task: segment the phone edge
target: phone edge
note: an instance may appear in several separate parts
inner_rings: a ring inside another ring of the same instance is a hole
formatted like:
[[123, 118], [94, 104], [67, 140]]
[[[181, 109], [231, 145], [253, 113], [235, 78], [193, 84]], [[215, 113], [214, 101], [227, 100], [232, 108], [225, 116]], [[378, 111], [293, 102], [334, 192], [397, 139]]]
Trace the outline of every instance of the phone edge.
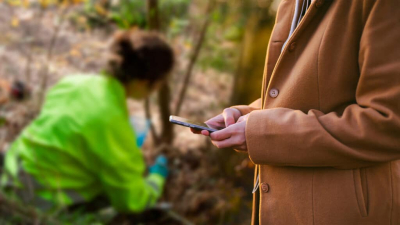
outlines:
[[[214, 129], [201, 126], [193, 124], [191, 124], [183, 122], [172, 119], [172, 116], [170, 116], [169, 121], [174, 124], [183, 126], [191, 128], [195, 128], [203, 130], [206, 130], [210, 132], [215, 132], [219, 130], [214, 130]], [[191, 125], [193, 125], [191, 127], [190, 124]], [[193, 126], [195, 126], [193, 127], [192, 127]]]

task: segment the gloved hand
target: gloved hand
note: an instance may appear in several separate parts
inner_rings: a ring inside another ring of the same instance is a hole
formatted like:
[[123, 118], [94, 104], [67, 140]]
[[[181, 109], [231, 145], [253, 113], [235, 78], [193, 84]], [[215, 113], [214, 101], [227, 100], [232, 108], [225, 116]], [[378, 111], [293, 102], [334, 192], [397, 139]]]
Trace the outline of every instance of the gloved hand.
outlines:
[[130, 119], [130, 123], [133, 128], [136, 135], [136, 139], [138, 147], [141, 148], [143, 145], [148, 133], [149, 133], [150, 127], [150, 120], [143, 118], [135, 116], [131, 116]]
[[167, 178], [169, 171], [168, 166], [168, 162], [167, 158], [163, 155], [159, 155], [156, 159], [154, 164], [149, 168], [149, 173], [155, 173], [160, 175], [165, 178]]

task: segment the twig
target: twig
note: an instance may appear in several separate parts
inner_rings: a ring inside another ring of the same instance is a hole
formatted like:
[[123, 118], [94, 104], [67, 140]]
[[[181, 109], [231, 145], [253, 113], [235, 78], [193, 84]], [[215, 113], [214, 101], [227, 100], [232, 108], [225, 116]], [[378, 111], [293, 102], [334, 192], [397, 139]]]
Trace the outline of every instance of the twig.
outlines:
[[47, 85], [48, 76], [49, 72], [49, 62], [51, 61], [53, 54], [53, 50], [60, 31], [62, 26], [65, 19], [65, 16], [69, 10], [69, 8], [68, 6], [64, 6], [66, 7], [62, 9], [59, 19], [60, 17], [60, 21], [59, 23], [56, 27], [52, 36], [46, 58], [47, 62], [44, 68], [42, 82], [40, 86], [41, 88], [42, 93], [41, 93], [39, 101], [40, 105], [43, 102], [44, 96], [45, 91], [44, 91]]
[[31, 207], [27, 207], [23, 206], [16, 202], [8, 199], [0, 194], [0, 212], [2, 213], [6, 213], [12, 216], [12, 215], [16, 215], [24, 221], [27, 222], [37, 221], [41, 215], [33, 208]]
[[189, 221], [185, 218], [183, 217], [171, 210], [169, 210], [167, 211], [169, 216], [174, 219], [180, 222], [184, 225], [194, 225], [193, 223]]
[[[28, 85], [30, 83], [31, 77], [31, 66], [33, 59], [32, 55], [33, 55], [34, 40], [37, 35], [40, 31], [40, 29], [37, 29], [35, 34], [32, 35], [32, 26], [28, 26], [28, 38], [33, 38], [29, 40], [29, 44], [28, 49], [26, 66], [25, 73], [25, 81]], [[40, 7], [38, 18], [37, 16], [38, 24], [40, 24], [44, 14], [45, 10], [45, 8], [44, 7]]]
[[186, 71], [183, 85], [181, 90], [179, 93], [178, 98], [179, 98], [174, 112], [175, 115], [179, 115], [186, 93], [187, 89], [192, 73], [193, 68], [195, 63], [196, 62], [202, 46], [204, 42], [205, 36], [211, 20], [211, 12], [213, 11], [215, 3], [214, 0], [209, 0], [206, 12], [206, 20], [205, 20], [200, 32], [199, 38], [197, 42], [193, 53], [191, 57]]

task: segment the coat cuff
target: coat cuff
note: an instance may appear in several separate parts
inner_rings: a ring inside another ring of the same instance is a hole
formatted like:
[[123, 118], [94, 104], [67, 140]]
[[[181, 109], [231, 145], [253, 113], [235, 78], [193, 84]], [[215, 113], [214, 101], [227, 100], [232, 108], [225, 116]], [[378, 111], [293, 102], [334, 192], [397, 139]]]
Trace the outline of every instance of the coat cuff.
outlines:
[[250, 158], [254, 164], [274, 164], [274, 162], [280, 161], [285, 162], [285, 153], [276, 148], [278, 148], [279, 144], [276, 137], [277, 133], [273, 132], [284, 128], [278, 125], [278, 123], [274, 123], [274, 121], [278, 121], [274, 112], [275, 111], [263, 110], [253, 110], [250, 114], [247, 120], [245, 131], [247, 150]]
[[236, 109], [240, 111], [241, 115], [245, 115], [249, 113], [254, 110], [255, 110], [255, 109], [247, 105], [235, 105], [237, 106], [233, 106], [229, 107], [232, 108]]
[[253, 102], [249, 105], [241, 105], [231, 106], [231, 108], [233, 108], [238, 109], [241, 113], [241, 115], [245, 115], [250, 113], [251, 112], [255, 110], [259, 110], [261, 107], [261, 99], [257, 99], [257, 100]]

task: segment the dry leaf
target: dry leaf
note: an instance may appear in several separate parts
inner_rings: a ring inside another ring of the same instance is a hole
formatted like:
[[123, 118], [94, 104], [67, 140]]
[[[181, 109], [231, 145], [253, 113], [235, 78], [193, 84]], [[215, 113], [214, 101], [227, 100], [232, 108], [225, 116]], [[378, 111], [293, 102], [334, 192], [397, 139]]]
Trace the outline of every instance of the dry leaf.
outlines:
[[28, 8], [30, 4], [29, 0], [22, 0], [22, 3], [23, 7]]
[[75, 48], [70, 50], [70, 55], [74, 57], [81, 57], [81, 52]]
[[19, 25], [19, 19], [17, 17], [13, 17], [13, 19], [11, 21], [11, 26], [14, 27], [18, 27]]
[[[20, 6], [21, 5], [21, 1], [19, 0], [9, 0], [6, 2], [12, 6]], [[1, 0], [0, 2], [2, 2]]]
[[40, 4], [42, 8], [47, 8], [49, 4], [49, 0], [39, 0], [39, 4]]
[[106, 10], [101, 4], [96, 4], [95, 7], [96, 12], [100, 15], [104, 16], [107, 15], [107, 11]]

